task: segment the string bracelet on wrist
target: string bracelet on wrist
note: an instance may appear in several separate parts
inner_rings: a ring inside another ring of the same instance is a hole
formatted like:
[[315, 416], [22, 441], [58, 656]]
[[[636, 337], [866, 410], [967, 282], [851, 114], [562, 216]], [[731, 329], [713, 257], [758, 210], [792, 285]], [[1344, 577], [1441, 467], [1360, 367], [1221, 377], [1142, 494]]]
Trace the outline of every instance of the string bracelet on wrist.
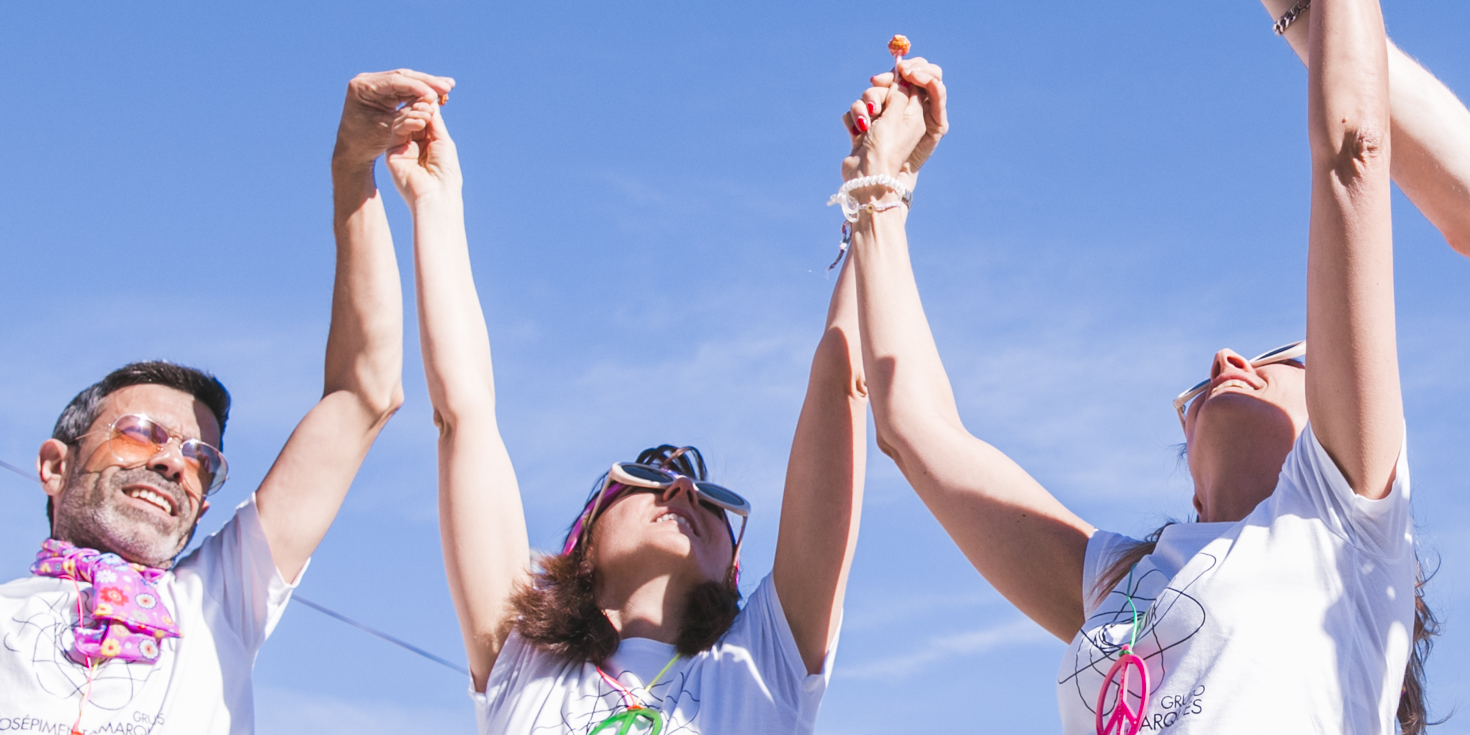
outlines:
[[1274, 23], [1272, 28], [1274, 33], [1279, 36], [1284, 34], [1289, 27], [1310, 7], [1311, 0], [1299, 0], [1289, 9]]
[[[842, 204], [844, 219], [841, 229], [842, 235], [837, 256], [827, 269], [828, 273], [839, 264], [849, 249], [852, 236], [851, 225], [857, 221], [861, 212], [867, 211], [870, 215], [903, 206], [911, 206], [912, 198], [912, 191], [905, 188], [894, 177], [886, 175], [875, 175], [856, 178], [848, 181], [828, 201], [827, 205]], [[900, 201], [884, 203], [869, 202], [864, 204], [859, 204], [850, 192], [856, 189], [866, 188], [872, 186], [883, 186], [892, 190], [900, 196]]]
[[884, 205], [878, 209], [871, 209], [867, 211], [883, 211], [899, 204], [911, 206], [913, 194], [894, 177], [886, 174], [854, 178], [844, 183], [837, 193], [830, 198], [827, 205], [840, 204], [845, 218], [849, 222], [856, 222], [861, 208], [855, 197], [851, 195], [851, 191], [876, 186], [882, 186], [899, 194], [900, 202], [893, 205]]

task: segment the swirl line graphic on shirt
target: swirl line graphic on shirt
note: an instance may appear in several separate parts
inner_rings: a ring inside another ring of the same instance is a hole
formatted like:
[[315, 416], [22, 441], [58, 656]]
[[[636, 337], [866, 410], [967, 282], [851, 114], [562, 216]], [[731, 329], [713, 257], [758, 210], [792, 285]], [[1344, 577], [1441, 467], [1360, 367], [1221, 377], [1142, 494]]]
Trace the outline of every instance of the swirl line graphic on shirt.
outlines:
[[[1080, 633], [1084, 641], [1077, 646], [1073, 672], [1059, 681], [1059, 685], [1072, 683], [1080, 700], [1090, 713], [1095, 713], [1095, 699], [1107, 673], [1122, 652], [1133, 624], [1133, 614], [1127, 603], [1129, 597], [1137, 604], [1147, 605], [1143, 629], [1134, 652], [1148, 663], [1153, 680], [1161, 685], [1172, 668], [1173, 660], [1167, 653], [1193, 638], [1205, 625], [1208, 615], [1201, 601], [1188, 590], [1219, 562], [1213, 555], [1201, 553], [1197, 558], [1209, 560], [1188, 579], [1166, 579], [1161, 571], [1153, 569], [1137, 577], [1127, 591], [1114, 588], [1086, 621]], [[1168, 641], [1159, 633], [1159, 625], [1165, 622], [1174, 630], [1187, 632]], [[1136, 697], [1141, 692], [1130, 686], [1130, 694]]]
[[[62, 700], [81, 697], [87, 683], [86, 669], [68, 656], [73, 637], [71, 610], [75, 604], [70, 595], [60, 595], [46, 603], [47, 607], [26, 617], [13, 617], [3, 639], [4, 649], [29, 658], [39, 689]], [[113, 659], [99, 667], [93, 678], [93, 690], [88, 706], [108, 711], [119, 711], [129, 706], [151, 676], [170, 667], [163, 659], [175, 651], [171, 640], [161, 645], [158, 662], [135, 663]], [[84, 600], [91, 590], [83, 591]]]
[[[588, 735], [603, 721], [623, 709], [622, 694], [597, 677], [596, 694], [585, 694], [568, 697], [562, 711], [562, 723], [557, 726], [533, 728], [532, 733], [551, 733], [573, 735]], [[666, 725], [661, 735], [674, 735], [698, 732], [692, 728], [700, 708], [700, 699], [685, 687], [688, 672], [679, 672], [663, 683], [656, 685], [650, 694], [661, 702], [658, 707], [665, 717]]]

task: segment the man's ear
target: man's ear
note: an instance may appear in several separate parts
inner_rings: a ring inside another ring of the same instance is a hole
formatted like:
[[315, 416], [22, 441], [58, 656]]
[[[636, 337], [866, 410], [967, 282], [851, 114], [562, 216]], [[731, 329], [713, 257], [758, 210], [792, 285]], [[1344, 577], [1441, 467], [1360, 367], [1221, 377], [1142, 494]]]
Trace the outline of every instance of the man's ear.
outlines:
[[71, 447], [57, 439], [48, 439], [41, 445], [36, 462], [38, 476], [46, 494], [54, 499], [58, 498], [66, 486], [73, 452]]
[[207, 500], [202, 500], [199, 512], [196, 518], [196, 525], [203, 517], [209, 509], [210, 505]]

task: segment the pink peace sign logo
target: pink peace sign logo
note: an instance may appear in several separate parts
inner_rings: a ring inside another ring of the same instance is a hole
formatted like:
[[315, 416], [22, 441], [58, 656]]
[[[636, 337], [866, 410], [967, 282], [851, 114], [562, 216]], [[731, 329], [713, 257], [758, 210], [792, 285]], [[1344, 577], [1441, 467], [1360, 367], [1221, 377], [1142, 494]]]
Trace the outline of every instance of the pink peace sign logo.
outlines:
[[[1122, 648], [1122, 653], [1108, 672], [1098, 698], [1096, 709], [1096, 731], [1098, 735], [1136, 735], [1141, 727], [1149, 695], [1149, 682], [1144, 660], [1131, 652], [1130, 646], [1125, 644]], [[1132, 706], [1129, 694], [1130, 674], [1136, 671], [1139, 689], [1136, 708]], [[1104, 724], [1104, 714], [1109, 692], [1115, 690], [1117, 694], [1110, 716]]]

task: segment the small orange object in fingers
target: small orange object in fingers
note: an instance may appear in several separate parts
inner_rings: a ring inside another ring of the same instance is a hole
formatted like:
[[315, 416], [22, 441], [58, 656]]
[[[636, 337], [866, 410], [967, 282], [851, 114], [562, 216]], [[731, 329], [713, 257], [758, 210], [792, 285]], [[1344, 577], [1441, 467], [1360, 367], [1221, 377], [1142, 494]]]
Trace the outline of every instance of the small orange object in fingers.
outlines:
[[911, 48], [911, 44], [905, 35], [895, 34], [888, 45], [889, 52], [896, 56], [903, 56], [908, 54]]
[[439, 101], [439, 105], [442, 106], [447, 104], [449, 97], [448, 93], [440, 94]]

